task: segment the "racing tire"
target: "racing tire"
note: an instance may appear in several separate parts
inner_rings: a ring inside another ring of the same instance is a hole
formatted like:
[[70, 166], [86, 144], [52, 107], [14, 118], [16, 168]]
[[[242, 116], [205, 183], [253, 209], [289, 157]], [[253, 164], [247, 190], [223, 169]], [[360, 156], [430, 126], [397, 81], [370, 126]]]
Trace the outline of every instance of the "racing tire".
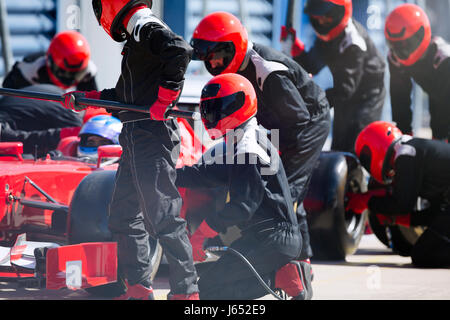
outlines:
[[[113, 190], [116, 171], [108, 170], [103, 171], [95, 171], [84, 178], [80, 183], [74, 194], [70, 205], [69, 214], [68, 240], [69, 244], [75, 244], [89, 242], [107, 242], [112, 241], [112, 235], [108, 227], [108, 208], [111, 198]], [[85, 290], [95, 296], [112, 297], [116, 297], [124, 293], [125, 287], [123, 281], [119, 279], [116, 283], [109, 284], [96, 287], [88, 288]], [[150, 237], [151, 260], [152, 272], [150, 276], [151, 280], [154, 279], [159, 268], [163, 254], [163, 250], [157, 239]]]
[[313, 173], [307, 195], [304, 201], [304, 206], [307, 213], [307, 218], [313, 255], [312, 260], [345, 260], [346, 256], [354, 253], [357, 249], [365, 230], [367, 222], [367, 210], [362, 214], [356, 214], [345, 210], [346, 198], [346, 193], [350, 191], [356, 193], [367, 191], [367, 184], [362, 167], [354, 154], [330, 151], [321, 153], [318, 164]]

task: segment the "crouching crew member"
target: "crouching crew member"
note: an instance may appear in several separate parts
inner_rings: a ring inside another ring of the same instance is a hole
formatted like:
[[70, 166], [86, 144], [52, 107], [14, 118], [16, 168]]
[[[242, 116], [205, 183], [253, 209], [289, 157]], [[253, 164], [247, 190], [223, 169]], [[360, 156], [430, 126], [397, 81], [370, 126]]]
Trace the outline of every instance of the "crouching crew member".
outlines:
[[[380, 222], [408, 226], [423, 226], [427, 227], [412, 248], [411, 255], [413, 264], [419, 267], [450, 267], [450, 146], [446, 142], [411, 137], [403, 134], [395, 125], [384, 121], [379, 121], [369, 125], [359, 135], [355, 145], [355, 151], [364, 167], [368, 170], [376, 181], [390, 187], [380, 190], [374, 190], [364, 194], [351, 195], [347, 208], [357, 213], [361, 213], [368, 208], [370, 212], [377, 213]], [[418, 197], [428, 200], [430, 204], [428, 208], [420, 211], [414, 210]]]
[[[208, 82], [202, 92], [200, 108], [204, 125], [212, 139], [225, 138], [225, 148], [214, 149], [214, 156], [203, 158], [199, 164], [177, 170], [177, 184], [182, 187], [201, 188], [226, 187], [229, 192], [229, 201], [220, 212], [210, 212], [194, 233], [193, 238], [202, 237], [211, 238], [226, 232], [228, 227], [235, 226], [240, 229], [241, 236], [229, 246], [245, 256], [270, 287], [284, 290], [287, 294], [296, 299], [310, 299], [312, 295], [310, 277], [305, 277], [311, 273], [310, 265], [292, 261], [299, 256], [302, 246], [302, 237], [299, 231], [297, 218], [293, 209], [289, 186], [285, 172], [277, 150], [268, 139], [266, 131], [261, 130], [255, 117], [257, 112], [257, 97], [252, 84], [246, 78], [232, 73], [217, 76]], [[199, 277], [200, 299], [255, 299], [268, 294], [256, 278], [240, 259], [230, 252], [226, 252]], [[201, 242], [195, 241], [193, 245], [196, 255], [202, 251]]]

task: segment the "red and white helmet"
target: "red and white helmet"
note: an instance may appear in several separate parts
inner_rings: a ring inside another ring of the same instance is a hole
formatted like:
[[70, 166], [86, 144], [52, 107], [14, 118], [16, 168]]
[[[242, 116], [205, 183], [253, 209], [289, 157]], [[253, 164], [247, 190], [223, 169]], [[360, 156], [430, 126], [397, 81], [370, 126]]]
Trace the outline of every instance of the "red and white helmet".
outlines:
[[104, 29], [115, 41], [120, 42], [126, 40], [127, 34], [124, 25], [124, 21], [131, 10], [137, 7], [145, 7], [152, 8], [152, 0], [92, 0], [92, 4], [95, 15], [99, 23]]
[[205, 127], [212, 139], [216, 139], [220, 138], [226, 134], [228, 130], [233, 130], [249, 120], [257, 114], [257, 99], [255, 91], [252, 84], [243, 76], [233, 73], [229, 73], [216, 76], [208, 82], [202, 90], [200, 106], [200, 110], [203, 122]]
[[[238, 18], [231, 14], [226, 12], [216, 12], [210, 14], [203, 18], [194, 30], [193, 37], [191, 41], [191, 45], [194, 49], [193, 60], [203, 60], [208, 71], [213, 75], [217, 75], [225, 73], [234, 73], [238, 71], [243, 62], [247, 52], [248, 44], [248, 35], [246, 30]], [[223, 57], [223, 66], [219, 67], [212, 67], [208, 60], [215, 59], [219, 59]]]
[[84, 75], [90, 60], [90, 47], [85, 37], [77, 31], [64, 31], [55, 35], [51, 42], [47, 52], [46, 60], [49, 76], [53, 83], [62, 88], [66, 89], [72, 86], [77, 85]]
[[389, 183], [392, 175], [393, 148], [396, 142], [400, 140], [403, 134], [394, 124], [384, 121], [376, 121], [365, 127], [359, 134], [355, 143], [355, 152], [364, 168], [371, 174], [374, 179], [381, 183]]
[[351, 18], [353, 13], [352, 0], [307, 0], [304, 11], [309, 17], [313, 27], [317, 36], [324, 41], [331, 41], [341, 34], [347, 26]]
[[431, 41], [432, 33], [429, 19], [424, 11], [419, 6], [412, 4], [402, 4], [392, 11], [387, 17], [385, 25], [385, 36], [391, 51], [400, 63], [406, 66], [414, 65], [426, 52]]

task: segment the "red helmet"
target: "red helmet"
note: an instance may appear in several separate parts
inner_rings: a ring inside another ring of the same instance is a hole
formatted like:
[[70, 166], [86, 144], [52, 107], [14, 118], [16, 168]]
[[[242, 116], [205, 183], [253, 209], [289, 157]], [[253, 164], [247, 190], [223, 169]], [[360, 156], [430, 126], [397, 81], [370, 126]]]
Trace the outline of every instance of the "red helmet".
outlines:
[[317, 36], [324, 41], [331, 41], [343, 32], [352, 16], [353, 9], [351, 0], [307, 0], [304, 11], [308, 15]]
[[66, 89], [77, 84], [81, 80], [84, 75], [84, 71], [87, 69], [90, 59], [90, 47], [85, 37], [77, 31], [65, 31], [64, 32], [58, 33], [52, 40], [47, 52], [47, 66], [51, 80], [60, 87]]
[[386, 20], [385, 27], [385, 36], [391, 51], [402, 65], [409, 66], [417, 62], [425, 53], [431, 41], [432, 33], [430, 23], [426, 14], [419, 6], [412, 4], [404, 4], [399, 6], [390, 13]]
[[227, 130], [233, 130], [256, 115], [257, 109], [257, 99], [255, 91], [252, 84], [244, 77], [240, 75], [232, 73], [219, 75], [210, 80], [202, 90], [200, 106], [200, 110], [204, 125], [213, 140], [220, 138], [226, 134]]
[[95, 15], [99, 23], [104, 29], [115, 41], [120, 42], [126, 40], [127, 34], [124, 26], [123, 25], [124, 20], [131, 9], [140, 6], [146, 6], [151, 9], [152, 7], [152, 0], [92, 0], [92, 4]]
[[365, 127], [359, 134], [355, 143], [355, 151], [362, 164], [371, 174], [374, 179], [381, 183], [388, 183], [391, 177], [393, 149], [394, 144], [402, 137], [402, 132], [392, 123], [381, 121], [376, 121]]
[[[238, 18], [231, 14], [226, 12], [215, 12], [202, 19], [194, 31], [191, 45], [194, 49], [193, 60], [203, 60], [208, 70], [212, 75], [216, 75], [226, 73], [236, 73], [244, 61], [248, 46], [248, 35], [246, 30]], [[217, 67], [210, 66], [210, 59], [219, 59], [223, 57], [223, 66]]]

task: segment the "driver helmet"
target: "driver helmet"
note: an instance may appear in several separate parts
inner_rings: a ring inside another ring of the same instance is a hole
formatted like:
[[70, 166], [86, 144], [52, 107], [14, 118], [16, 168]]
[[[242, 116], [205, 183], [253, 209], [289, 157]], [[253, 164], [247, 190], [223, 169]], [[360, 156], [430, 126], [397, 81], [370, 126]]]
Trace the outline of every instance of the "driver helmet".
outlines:
[[81, 129], [79, 134], [80, 140], [77, 151], [78, 157], [87, 157], [94, 160], [98, 158], [97, 152], [98, 146], [107, 145], [119, 144], [119, 135], [122, 129], [122, 124], [120, 120], [110, 115], [99, 115], [93, 117], [86, 122]]

